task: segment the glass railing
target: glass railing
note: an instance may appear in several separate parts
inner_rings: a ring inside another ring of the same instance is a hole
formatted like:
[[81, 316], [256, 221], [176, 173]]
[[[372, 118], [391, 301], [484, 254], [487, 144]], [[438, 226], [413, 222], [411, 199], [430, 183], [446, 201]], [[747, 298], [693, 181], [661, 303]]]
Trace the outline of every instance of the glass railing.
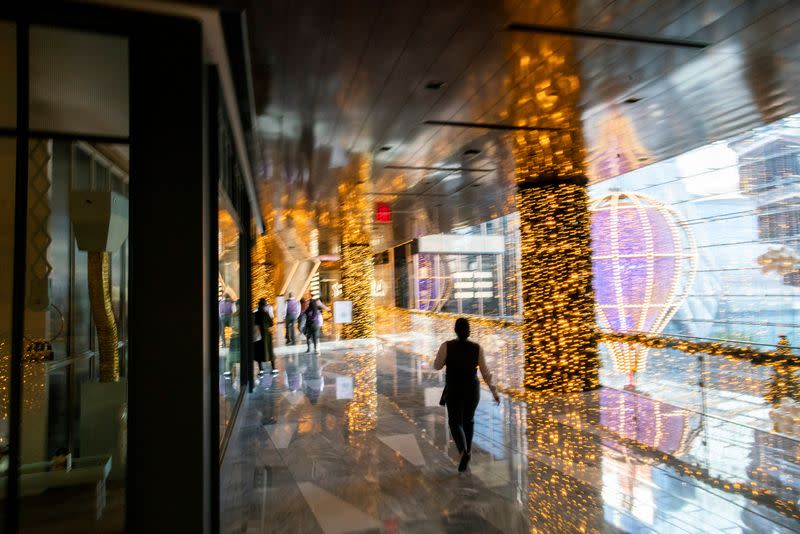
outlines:
[[[744, 502], [754, 501], [788, 518], [800, 519], [797, 496], [800, 492], [800, 435], [798, 405], [800, 385], [794, 347], [775, 348], [730, 344], [731, 355], [721, 355], [720, 343], [714, 343], [711, 353], [697, 351], [704, 341], [686, 339], [688, 352], [672, 348], [648, 348], [642, 345], [627, 345], [639, 349], [636, 373], [630, 375], [631, 365], [608, 343], [601, 343], [601, 389], [583, 395], [581, 402], [591, 407], [586, 419], [593, 422], [591, 428], [604, 443], [623, 449], [634, 449], [664, 470], [697, 480], [700, 485]], [[498, 387], [516, 401], [531, 405], [530, 394], [523, 387], [524, 372], [523, 349], [519, 323], [480, 318], [470, 318], [472, 338], [481, 344]], [[381, 340], [419, 357], [430, 366], [440, 343], [454, 337], [453, 326], [456, 315], [427, 313], [391, 308], [379, 308], [377, 331]]]

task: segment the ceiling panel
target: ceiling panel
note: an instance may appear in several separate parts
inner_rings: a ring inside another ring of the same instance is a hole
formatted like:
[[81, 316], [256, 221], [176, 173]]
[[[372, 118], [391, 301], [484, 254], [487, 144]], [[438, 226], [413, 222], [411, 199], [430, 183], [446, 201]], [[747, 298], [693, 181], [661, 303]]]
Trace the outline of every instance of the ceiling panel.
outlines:
[[[506, 132], [423, 125], [429, 119], [506, 123], [515, 117], [524, 82], [515, 73], [523, 56], [540, 63], [548, 60], [538, 52], [541, 35], [503, 32], [509, 22], [563, 25], [600, 31], [701, 40], [713, 45], [701, 50], [583, 38], [546, 38], [557, 47], [571, 47], [581, 86], [579, 106], [591, 166], [614, 152], [621, 142], [633, 147], [633, 166], [645, 165], [800, 110], [800, 52], [795, 25], [800, 19], [800, 2], [789, 0], [440, 0], [303, 0], [238, 1], [248, 7], [255, 87], [267, 87], [268, 103], [258, 124], [275, 163], [269, 179], [276, 182], [306, 173], [319, 194], [334, 194], [335, 189], [322, 187], [337, 174], [328, 170], [346, 161], [347, 150], [374, 153], [375, 193], [395, 193], [398, 206], [440, 201], [444, 197], [452, 204], [443, 220], [455, 221], [470, 213], [479, 218], [506, 207], [514, 168]], [[425, 166], [462, 165], [466, 148], [480, 149], [479, 159], [495, 170], [479, 177], [464, 176], [446, 181], [434, 172], [384, 169], [386, 163]], [[426, 82], [446, 82], [440, 90], [425, 89]], [[475, 201], [476, 209], [464, 208]]]

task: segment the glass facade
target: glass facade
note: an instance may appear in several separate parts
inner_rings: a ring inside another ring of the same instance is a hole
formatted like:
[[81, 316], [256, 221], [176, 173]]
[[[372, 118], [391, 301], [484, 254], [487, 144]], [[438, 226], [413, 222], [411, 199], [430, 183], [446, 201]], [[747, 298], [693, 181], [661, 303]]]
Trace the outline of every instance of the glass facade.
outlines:
[[[793, 116], [727, 141], [722, 141], [591, 186], [590, 195], [595, 199], [610, 192], [631, 192], [648, 195], [675, 213], [678, 223], [691, 234], [696, 245], [696, 266], [694, 274], [684, 270], [680, 276], [695, 278], [686, 291], [685, 301], [659, 333], [669, 335], [739, 342], [769, 349], [776, 345], [780, 335], [786, 335], [794, 346], [800, 339], [800, 186], [800, 117]], [[601, 294], [606, 288], [599, 287], [596, 275], [596, 290]], [[595, 235], [593, 240], [603, 242], [603, 236]]]

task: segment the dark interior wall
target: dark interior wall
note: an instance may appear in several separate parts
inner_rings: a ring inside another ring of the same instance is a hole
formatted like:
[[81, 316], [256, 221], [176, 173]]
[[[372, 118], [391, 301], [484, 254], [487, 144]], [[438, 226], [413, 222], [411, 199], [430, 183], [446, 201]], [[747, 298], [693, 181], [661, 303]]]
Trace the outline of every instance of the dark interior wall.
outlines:
[[210, 486], [211, 466], [218, 460], [211, 457], [208, 337], [204, 334], [210, 325], [207, 294], [210, 287], [216, 288], [207, 269], [208, 239], [207, 175], [204, 171], [204, 73], [201, 25], [196, 21], [158, 17], [136, 26], [131, 37], [131, 128], [129, 352], [129, 389], [127, 525], [128, 532], [210, 532], [210, 511], [213, 505]]

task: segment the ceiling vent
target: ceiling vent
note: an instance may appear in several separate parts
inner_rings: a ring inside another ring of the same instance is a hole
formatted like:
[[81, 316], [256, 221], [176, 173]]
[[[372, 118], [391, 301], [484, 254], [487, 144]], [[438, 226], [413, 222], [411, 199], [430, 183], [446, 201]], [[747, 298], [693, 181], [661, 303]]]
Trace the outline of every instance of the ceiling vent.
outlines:
[[442, 81], [437, 81], [433, 80], [426, 83], [424, 87], [428, 90], [439, 90], [443, 88], [446, 84]]

